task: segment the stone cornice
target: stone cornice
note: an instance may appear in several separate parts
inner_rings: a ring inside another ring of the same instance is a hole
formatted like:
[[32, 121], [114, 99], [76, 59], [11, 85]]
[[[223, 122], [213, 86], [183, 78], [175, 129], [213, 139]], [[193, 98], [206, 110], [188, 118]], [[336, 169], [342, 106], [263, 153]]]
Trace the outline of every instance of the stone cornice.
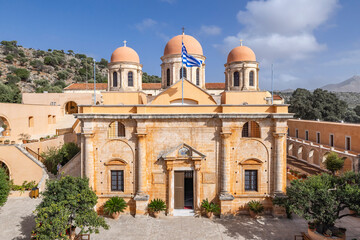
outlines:
[[290, 113], [273, 113], [269, 114], [265, 113], [241, 113], [237, 114], [235, 113], [227, 114], [223, 113], [217, 114], [108, 114], [104, 113], [98, 114], [89, 113], [87, 114], [75, 114], [75, 117], [79, 119], [138, 119], [192, 119], [190, 118], [197, 119], [209, 119], [213, 118], [228, 119], [263, 119], [267, 118], [278, 119], [291, 119], [294, 114]]

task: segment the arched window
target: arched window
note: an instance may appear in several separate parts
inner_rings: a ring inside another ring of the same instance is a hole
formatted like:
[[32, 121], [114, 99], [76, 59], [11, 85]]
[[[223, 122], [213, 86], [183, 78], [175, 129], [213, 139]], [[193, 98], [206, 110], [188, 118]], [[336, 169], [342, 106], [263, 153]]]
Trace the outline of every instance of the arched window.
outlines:
[[239, 86], [240, 85], [239, 78], [239, 72], [237, 71], [235, 72], [234, 73], [234, 86]]
[[70, 101], [66, 103], [65, 108], [65, 114], [71, 114], [78, 113], [78, 108], [77, 104], [73, 101]]
[[131, 72], [128, 72], [128, 86], [133, 86], [133, 72], [129, 71]]
[[198, 67], [196, 70], [196, 85], [200, 86], [198, 85], [200, 85], [200, 80], [199, 71], [200, 71]]
[[114, 121], [109, 125], [108, 132], [108, 137], [111, 138], [125, 137], [125, 128], [124, 124], [123, 124], [119, 121]]
[[113, 87], [117, 87], [118, 80], [117, 79], [117, 72], [113, 72]]
[[170, 69], [167, 69], [166, 77], [167, 81], [167, 86], [170, 86]]
[[260, 138], [260, 128], [258, 124], [254, 121], [248, 121], [250, 122], [246, 122], [243, 126], [242, 133], [242, 137], [249, 137]]
[[180, 70], [180, 78], [181, 80], [183, 75], [186, 80], [187, 75], [186, 68], [184, 67], [183, 66]]
[[8, 177], [10, 176], [10, 172], [8, 167], [5, 163], [0, 161], [0, 168], [3, 168]]
[[249, 74], [249, 86], [254, 86], [254, 71], [251, 71]]

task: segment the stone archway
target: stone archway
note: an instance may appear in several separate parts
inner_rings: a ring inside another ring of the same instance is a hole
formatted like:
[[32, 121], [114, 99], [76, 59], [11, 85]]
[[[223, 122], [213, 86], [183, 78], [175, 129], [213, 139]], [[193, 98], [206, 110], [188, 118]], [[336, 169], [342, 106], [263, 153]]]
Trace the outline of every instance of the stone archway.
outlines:
[[6, 136], [10, 136], [10, 130], [11, 130], [9, 121], [4, 117], [2, 116], [0, 116], [0, 137]]
[[10, 179], [10, 171], [8, 167], [4, 162], [0, 161], [0, 168], [3, 168]]
[[78, 113], [78, 107], [77, 103], [73, 101], [70, 101], [66, 103], [65, 106], [65, 114], [71, 114]]
[[294, 154], [294, 143], [293, 145], [292, 143], [288, 145], [288, 154], [289, 156], [293, 156]]

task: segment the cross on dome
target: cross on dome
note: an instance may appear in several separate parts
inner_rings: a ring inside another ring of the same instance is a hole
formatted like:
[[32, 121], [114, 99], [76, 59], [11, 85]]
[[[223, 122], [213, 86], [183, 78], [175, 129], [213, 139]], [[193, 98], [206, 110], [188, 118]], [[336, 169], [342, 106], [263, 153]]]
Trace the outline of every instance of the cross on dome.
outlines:
[[240, 46], [243, 46], [243, 39], [240, 39]]
[[184, 32], [185, 28], [183, 26], [182, 28], [182, 33], [184, 36]]
[[127, 41], [125, 40], [122, 42], [124, 43], [124, 47], [126, 47], [126, 45]]

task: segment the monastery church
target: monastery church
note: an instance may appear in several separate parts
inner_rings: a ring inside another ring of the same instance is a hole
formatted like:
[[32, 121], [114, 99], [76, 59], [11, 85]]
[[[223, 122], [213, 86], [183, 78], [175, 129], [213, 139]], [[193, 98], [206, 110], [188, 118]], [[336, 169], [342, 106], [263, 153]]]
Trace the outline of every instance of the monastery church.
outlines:
[[[199, 210], [201, 202], [205, 199], [219, 203], [222, 215], [248, 213], [247, 203], [252, 200], [259, 200], [264, 204], [266, 213], [275, 215], [285, 213], [280, 209], [273, 207], [272, 198], [277, 194], [284, 194], [286, 187], [286, 144], [287, 120], [293, 117], [282, 99], [259, 89], [259, 64], [254, 53], [250, 48], [241, 45], [231, 50], [224, 66], [224, 81], [220, 83], [206, 83], [205, 73], [206, 61], [201, 44], [194, 37], [184, 34], [173, 37], [166, 45], [161, 60], [161, 83], [142, 83], [141, 49], [137, 52], [125, 44], [113, 51], [108, 68], [108, 83], [97, 84], [95, 93], [93, 84], [75, 83], [65, 88], [63, 93], [23, 93], [22, 104], [0, 103], [0, 117], [8, 127], [0, 136], [0, 142], [4, 139], [14, 144], [0, 146], [0, 163], [7, 166], [10, 178], [18, 185], [25, 180], [38, 182], [42, 191], [47, 175], [39, 155], [52, 142], [56, 147], [67, 141], [77, 142], [82, 151], [59, 170], [66, 175], [88, 177], [90, 186], [98, 196], [97, 210], [101, 213], [103, 205], [110, 197], [117, 196], [124, 198], [128, 204], [126, 212], [135, 215], [147, 215], [147, 205], [152, 199], [159, 198], [166, 202], [168, 215], [183, 216], [196, 214]], [[200, 67], [183, 67], [181, 58], [182, 40], [189, 55], [203, 61]], [[19, 144], [18, 135], [28, 133], [33, 139], [56, 133], [57, 138], [46, 142]]]
[[[284, 193], [286, 186], [286, 143], [287, 121], [293, 115], [288, 113], [288, 108], [281, 100], [272, 104], [270, 92], [259, 90], [259, 65], [253, 51], [245, 46], [238, 46], [229, 53], [225, 67], [225, 88], [219, 93], [212, 93], [206, 89], [205, 75], [205, 57], [200, 43], [190, 35], [179, 35], [172, 38], [165, 46], [161, 67], [161, 90], [155, 95], [142, 91], [142, 67], [139, 56], [135, 50], [125, 45], [113, 51], [109, 65], [109, 76], [107, 90], [100, 105], [81, 105], [76, 116], [81, 122], [81, 175], [89, 178], [91, 187], [95, 190], [99, 198], [98, 207], [112, 196], [120, 196], [129, 202], [129, 211], [133, 214], [146, 214], [148, 202], [157, 197], [166, 201], [168, 215], [182, 215], [191, 214], [199, 210], [200, 204], [203, 199], [220, 203], [222, 215], [246, 212], [246, 204], [251, 200], [261, 200], [269, 213], [276, 213], [271, 200], [274, 195]], [[189, 54], [204, 61], [200, 67], [182, 67], [181, 58], [182, 38]], [[184, 100], [182, 105], [182, 84]]]

